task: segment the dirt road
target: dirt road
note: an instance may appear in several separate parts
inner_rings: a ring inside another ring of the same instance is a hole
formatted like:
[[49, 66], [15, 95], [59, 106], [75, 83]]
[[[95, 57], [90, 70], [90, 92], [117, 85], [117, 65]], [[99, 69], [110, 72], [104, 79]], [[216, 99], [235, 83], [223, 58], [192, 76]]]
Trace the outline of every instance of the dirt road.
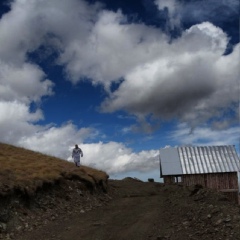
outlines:
[[[115, 198], [106, 206], [104, 206], [86, 213], [80, 213], [70, 219], [64, 220], [59, 219], [56, 221], [43, 228], [27, 234], [21, 237], [21, 239], [45, 239], [77, 240], [82, 239], [87, 240], [134, 239], [138, 240], [141, 239], [156, 239], [156, 225], [160, 224], [161, 216], [159, 209], [163, 202], [163, 198], [159, 198], [159, 192], [155, 184], [137, 182], [137, 181], [129, 185], [129, 180], [124, 183], [126, 184], [117, 182], [111, 183], [111, 187], [115, 192]], [[146, 184], [149, 186], [146, 188]]]
[[88, 212], [80, 212], [70, 218], [66, 219], [60, 217], [46, 226], [24, 234], [17, 239], [22, 240], [45, 240], [49, 239], [64, 240], [146, 240], [153, 240], [169, 239], [173, 240], [194, 239], [220, 239], [224, 240], [231, 239], [240, 239], [239, 235], [240, 227], [239, 207], [232, 204], [218, 196], [204, 191], [200, 194], [191, 195], [191, 191], [184, 189], [180, 186], [167, 187], [162, 184], [154, 183], [145, 183], [134, 180], [127, 180], [125, 181], [114, 181], [110, 182], [111, 193], [113, 198], [108, 204]]
[[155, 195], [150, 201], [146, 201], [144, 197], [132, 198], [123, 198], [111, 203], [107, 206], [73, 218], [67, 221], [54, 223], [37, 232], [30, 234], [30, 237], [24, 239], [32, 239], [37, 233], [38, 239], [48, 239], [77, 240], [81, 239], [92, 240], [123, 239], [151, 239], [152, 233], [154, 229], [153, 220], [158, 219], [158, 212], [156, 207], [158, 203], [158, 199]]

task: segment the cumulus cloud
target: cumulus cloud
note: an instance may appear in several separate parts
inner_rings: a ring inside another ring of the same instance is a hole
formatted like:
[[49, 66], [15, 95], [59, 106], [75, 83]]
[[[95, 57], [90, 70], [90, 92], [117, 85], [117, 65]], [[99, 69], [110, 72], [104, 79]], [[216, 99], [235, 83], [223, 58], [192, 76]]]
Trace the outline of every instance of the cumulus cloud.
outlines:
[[68, 149], [72, 147], [76, 144], [82, 144], [85, 140], [90, 138], [96, 134], [96, 130], [91, 128], [82, 128], [78, 129], [75, 125], [71, 123], [67, 123], [59, 127], [51, 126], [39, 127], [38, 131], [32, 132], [31, 135], [26, 135], [21, 137], [18, 142], [19, 145], [24, 147], [50, 155], [61, 158], [66, 160], [70, 154]]
[[131, 149], [126, 147], [123, 143], [114, 142], [104, 143], [101, 142], [93, 144], [84, 144], [80, 145], [85, 154], [82, 160], [84, 164], [106, 171], [110, 174], [121, 173], [128, 171], [133, 171], [146, 172], [151, 171], [159, 167], [159, 150], [142, 151], [138, 153], [133, 152]]
[[70, 122], [66, 123], [61, 126], [54, 126], [53, 124], [45, 125], [46, 126], [37, 124], [44, 117], [43, 112], [39, 109], [33, 112], [30, 110], [29, 106], [23, 103], [16, 101], [6, 102], [0, 101], [0, 142], [4, 142], [20, 146], [37, 151], [65, 159], [69, 158], [69, 147], [77, 143], [83, 143], [87, 139], [94, 139], [98, 134], [98, 130], [91, 128], [82, 128], [78, 129], [74, 124]]
[[16, 144], [22, 136], [28, 136], [34, 132], [39, 128], [33, 124], [43, 118], [43, 114], [41, 110], [39, 108], [38, 110], [34, 112], [30, 112], [29, 108], [26, 104], [20, 103], [16, 101], [6, 102], [0, 101], [0, 141], [3, 142], [11, 143]]
[[[58, 54], [55, 64], [64, 65], [70, 81], [75, 83], [81, 80], [81, 77], [86, 76], [90, 78], [95, 83], [101, 83], [107, 88], [112, 84], [110, 83], [126, 75], [133, 68], [139, 65], [139, 63], [145, 63], [151, 60], [161, 53], [168, 38], [158, 29], [147, 26], [143, 24], [128, 24], [127, 19], [120, 11], [115, 12], [103, 10], [99, 4], [90, 5], [84, 1], [70, 0], [54, 1], [33, 1], [29, 4], [22, 0], [16, 0], [11, 5], [11, 11], [2, 17], [0, 25], [0, 41], [5, 43], [1, 46], [0, 54], [5, 61], [11, 60], [14, 57], [16, 64], [27, 59], [27, 54], [35, 51], [41, 46], [49, 46], [55, 49]], [[13, 25], [13, 29], [8, 27]]]
[[98, 18], [90, 33], [87, 36], [89, 37], [83, 42], [67, 42], [59, 59], [59, 63], [66, 65], [66, 69], [71, 78], [72, 81], [79, 81], [79, 78], [84, 75], [92, 78], [93, 83], [99, 83], [104, 85], [107, 90], [113, 81], [118, 81], [118, 79], [124, 76], [140, 64], [150, 61], [159, 55], [163, 50], [168, 37], [158, 30], [157, 29], [148, 27], [143, 24], [128, 24], [125, 16], [119, 11], [117, 12], [103, 11], [98, 14]]
[[[238, 76], [237, 67], [237, 53], [239, 49], [238, 44], [230, 55], [224, 56], [229, 39], [222, 29], [208, 22], [195, 25], [183, 31], [179, 38], [169, 41], [169, 37], [158, 29], [142, 24], [133, 23], [129, 24], [126, 17], [120, 11], [116, 12], [104, 10], [99, 4], [91, 5], [83, 1], [73, 0], [69, 1], [63, 0], [59, 2], [33, 1], [25, 7], [26, 1], [18, 0], [12, 3], [12, 10], [3, 17], [0, 27], [2, 41], [11, 38], [14, 51], [18, 53], [18, 62], [22, 61], [27, 58], [27, 53], [36, 51], [40, 45], [51, 46], [58, 54], [55, 63], [64, 66], [70, 80], [74, 83], [80, 81], [83, 76], [87, 76], [94, 84], [103, 84], [110, 95], [102, 104], [101, 108], [103, 112], [112, 112], [120, 110], [124, 110], [137, 116], [141, 124], [148, 132], [152, 131], [142, 119], [150, 114], [154, 117], [162, 119], [179, 118], [183, 121], [188, 121], [192, 127], [211, 118], [237, 101], [236, 90], [236, 84]], [[170, 18], [174, 18], [174, 14], [180, 6], [178, 2], [174, 1], [164, 2], [160, 0], [155, 2], [160, 9], [169, 8]], [[17, 36], [14, 30], [7, 31], [7, 26], [18, 20], [17, 27], [24, 30], [25, 35]], [[6, 61], [12, 56], [11, 52], [5, 51], [10, 47], [6, 45], [0, 53]], [[111, 92], [111, 84], [121, 78], [124, 79], [117, 90]], [[42, 94], [48, 94], [51, 83], [46, 79]], [[39, 31], [37, 40], [35, 31]], [[14, 95], [12, 88], [10, 93]]]
[[27, 63], [23, 63], [22, 66], [14, 66], [13, 64], [0, 61], [0, 101], [9, 101], [13, 100], [18, 101], [24, 103], [39, 102], [43, 96], [49, 96], [53, 94], [52, 89], [54, 85], [52, 81], [45, 79], [45, 75], [43, 71], [36, 65]]
[[204, 122], [219, 114], [238, 101], [238, 80], [239, 74], [237, 65], [238, 61], [239, 43], [234, 49], [232, 53], [228, 55], [223, 55], [227, 45], [228, 39], [226, 34], [219, 28], [210, 23], [206, 22], [201, 24], [193, 26], [185, 31], [182, 36], [166, 46], [165, 53], [161, 55], [153, 61], [140, 65], [127, 74], [123, 83], [102, 104], [102, 110], [105, 112], [113, 112], [122, 109], [140, 116], [146, 116], [152, 113], [156, 118], [167, 119], [177, 117], [193, 126]]
[[219, 131], [215, 131], [211, 129], [206, 125], [201, 127], [197, 127], [194, 132], [190, 133], [187, 125], [183, 123], [184, 124], [179, 124], [176, 129], [171, 133], [169, 137], [173, 140], [183, 145], [233, 145], [240, 142], [239, 141], [240, 131], [240, 127], [238, 126], [228, 127], [230, 128]]

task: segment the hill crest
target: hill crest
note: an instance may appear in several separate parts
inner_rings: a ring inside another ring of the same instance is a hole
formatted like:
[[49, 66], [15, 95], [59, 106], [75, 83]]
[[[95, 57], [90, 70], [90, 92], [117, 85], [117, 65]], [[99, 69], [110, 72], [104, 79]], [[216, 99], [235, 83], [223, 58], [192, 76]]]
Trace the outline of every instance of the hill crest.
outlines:
[[100, 187], [105, 188], [108, 176], [105, 172], [85, 166], [77, 168], [74, 164], [55, 157], [50, 156], [8, 144], [0, 143], [0, 195], [6, 195], [13, 194], [15, 191], [30, 195], [34, 194], [38, 190], [47, 185], [52, 185], [66, 179], [77, 179], [83, 182], [86, 186], [88, 188], [92, 189]]

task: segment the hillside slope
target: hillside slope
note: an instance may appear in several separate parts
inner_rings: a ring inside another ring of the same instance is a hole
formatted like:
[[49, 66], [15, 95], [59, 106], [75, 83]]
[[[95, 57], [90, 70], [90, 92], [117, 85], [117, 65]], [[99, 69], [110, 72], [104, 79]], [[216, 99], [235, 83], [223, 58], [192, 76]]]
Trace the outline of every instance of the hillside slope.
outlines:
[[[108, 176], [105, 172], [85, 166], [77, 167], [72, 163], [53, 157], [21, 148], [6, 144], [0, 143], [0, 239], [10, 231], [16, 230], [29, 229], [33, 227], [33, 223], [28, 217], [36, 218], [37, 217], [41, 220], [44, 215], [46, 219], [57, 210], [59, 213], [70, 212], [77, 206], [81, 205], [87, 208], [88, 206], [87, 198], [92, 199], [94, 203], [89, 208], [99, 203], [92, 193], [98, 194], [102, 194], [107, 191], [107, 186]], [[28, 219], [28, 223], [21, 221], [21, 219]], [[69, 203], [72, 198], [71, 207], [69, 207]]]
[[84, 166], [78, 168], [72, 163], [53, 157], [32, 151], [6, 144], [0, 143], [0, 194], [1, 196], [12, 194], [15, 192], [19, 192], [30, 195], [34, 195], [36, 191], [47, 185], [53, 185], [65, 179], [77, 179], [83, 181], [88, 186], [93, 188], [106, 182], [109, 176], [105, 172]]

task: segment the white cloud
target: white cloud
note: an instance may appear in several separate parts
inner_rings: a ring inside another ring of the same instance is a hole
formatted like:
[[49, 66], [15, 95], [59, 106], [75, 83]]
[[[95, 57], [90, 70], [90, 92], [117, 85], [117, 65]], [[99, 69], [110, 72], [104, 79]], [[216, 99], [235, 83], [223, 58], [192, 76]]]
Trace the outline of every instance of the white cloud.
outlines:
[[45, 75], [43, 71], [36, 65], [25, 63], [21, 66], [14, 66], [13, 64], [0, 61], [0, 101], [9, 101], [16, 100], [20, 102], [30, 104], [32, 101], [37, 102], [41, 101], [42, 96], [53, 95], [52, 89], [54, 83], [49, 80], [45, 79]]
[[35, 15], [34, 1], [29, 2], [21, 0], [11, 2], [11, 11], [2, 16], [0, 23], [0, 40], [1, 44], [0, 51], [1, 60], [7, 63], [11, 63], [15, 65], [21, 65], [26, 59], [26, 53], [31, 51], [38, 47], [41, 44], [44, 32], [44, 28], [41, 24], [41, 18]]
[[83, 128], [77, 129], [77, 127], [71, 123], [68, 123], [59, 127], [51, 126], [39, 129], [39, 130], [31, 133], [31, 135], [26, 136], [19, 138], [18, 145], [37, 151], [50, 155], [52, 155], [66, 160], [69, 156], [69, 148], [75, 145], [75, 144], [79, 144], [83, 143], [85, 139], [89, 139], [93, 135], [95, 134], [95, 130], [90, 128]]
[[0, 141], [3, 142], [11, 143], [16, 144], [22, 136], [28, 136], [37, 129], [39, 128], [33, 124], [43, 118], [43, 115], [40, 109], [35, 112], [30, 112], [28, 106], [24, 104], [20, 103], [16, 101], [10, 102], [0, 102]]
[[[70, 76], [72, 81], [78, 81], [80, 77], [84, 75], [92, 78], [94, 83], [101, 83], [108, 89], [112, 82], [124, 76], [139, 64], [148, 62], [157, 57], [164, 49], [167, 37], [157, 29], [145, 26], [144, 24], [127, 24], [127, 18], [120, 12], [101, 11], [98, 15], [97, 21], [87, 36], [86, 40], [84, 41], [65, 42], [65, 47], [60, 57], [59, 62], [66, 65], [66, 69]], [[81, 39], [80, 34], [78, 39]]]
[[209, 52], [209, 55], [213, 54], [219, 56], [223, 55], [226, 49], [229, 40], [226, 33], [220, 28], [216, 26], [209, 22], [202, 22], [202, 23], [195, 25], [191, 26], [190, 28], [185, 30], [182, 34], [183, 35], [174, 42], [176, 43], [174, 51], [175, 49], [176, 53], [180, 52], [177, 50], [179, 47], [183, 47], [183, 49], [179, 49], [180, 51], [181, 52], [186, 51], [191, 53], [193, 52], [197, 52], [198, 54], [206, 52]]
[[189, 127], [185, 124], [179, 124], [176, 130], [171, 133], [170, 137], [171, 139], [183, 145], [234, 145], [239, 143], [240, 130], [240, 126], [230, 127], [227, 129], [219, 131], [216, 131], [211, 129], [206, 125], [202, 127], [198, 127], [193, 131], [195, 132], [189, 132]]
[[224, 112], [230, 106], [238, 101], [238, 81], [239, 77], [238, 66], [238, 54], [240, 45], [238, 44], [230, 55], [223, 56], [227, 43], [227, 36], [222, 30], [209, 23], [203, 23], [192, 27], [183, 33], [182, 37], [167, 45], [165, 54], [160, 55], [155, 60], [139, 66], [133, 69], [130, 73], [125, 76], [125, 80], [116, 91], [115, 91], [102, 103], [102, 110], [105, 112], [112, 112], [123, 109], [138, 116], [145, 116], [152, 114], [157, 118], [166, 119], [178, 117], [180, 120], [188, 122], [193, 127], [206, 121]]
[[80, 145], [80, 146], [84, 153], [84, 157], [82, 159], [83, 164], [94, 167], [98, 169], [104, 170], [110, 174], [121, 173], [131, 171], [147, 172], [156, 169], [159, 165], [159, 150], [142, 151], [138, 153], [133, 152], [131, 149], [126, 147], [123, 143], [113, 142], [106, 143], [98, 142], [100, 143], [84, 144]]
[[[141, 120], [146, 116], [152, 113], [154, 117], [166, 119], [179, 117], [183, 121], [188, 121], [193, 126], [205, 121], [219, 113], [218, 109], [225, 109], [236, 101], [236, 83], [238, 78], [237, 55], [240, 46], [236, 46], [234, 52], [227, 56], [223, 56], [228, 42], [228, 37], [221, 29], [208, 22], [195, 25], [184, 31], [180, 37], [170, 42], [168, 37], [158, 29], [153, 27], [142, 24], [128, 23], [126, 17], [120, 11], [116, 12], [103, 10], [100, 5], [90, 5], [83, 1], [69, 0], [55, 1], [33, 1], [25, 7], [26, 2], [22, 0], [16, 0], [12, 5], [12, 11], [5, 15], [0, 23], [0, 36], [5, 43], [9, 39], [14, 39], [12, 44], [17, 56], [18, 62], [26, 60], [28, 52], [34, 51], [41, 45], [53, 47], [59, 54], [55, 62], [64, 66], [70, 80], [75, 83], [81, 80], [82, 75], [89, 77], [94, 84], [102, 83], [111, 95], [102, 103], [102, 111], [107, 112], [113, 112], [119, 110], [125, 110], [137, 116], [143, 127], [148, 125]], [[168, 7], [172, 15], [179, 6], [173, 1], [164, 2], [160, 0], [156, 2], [160, 9]], [[40, 97], [50, 93], [51, 83], [46, 80], [41, 94], [36, 95], [33, 87], [30, 94]], [[12, 30], [7, 31], [7, 26], [14, 24], [18, 19], [17, 28], [22, 29], [25, 34], [20, 37]], [[6, 50], [11, 47], [7, 44], [0, 52], [5, 60], [13, 56], [13, 52]], [[113, 81], [118, 81], [120, 77], [124, 79], [117, 90], [111, 93], [109, 89]], [[16, 94], [11, 87], [9, 96]], [[35, 32], [37, 28], [38, 34], [37, 40]], [[22, 43], [24, 47], [19, 47]]]
[[33, 150], [58, 157], [66, 160], [69, 156], [69, 147], [77, 143], [83, 143], [87, 139], [94, 139], [98, 135], [98, 131], [92, 128], [82, 128], [78, 129], [75, 125], [70, 122], [58, 127], [51, 124], [43, 126], [36, 124], [44, 117], [42, 112], [39, 108], [35, 112], [31, 112], [28, 105], [16, 101], [8, 102], [0, 102], [0, 142], [4, 142], [27, 148]]
[[55, 49], [60, 56], [55, 60], [57, 64], [64, 65], [70, 80], [75, 83], [79, 81], [83, 75], [92, 78], [93, 83], [102, 83], [107, 89], [113, 80], [117, 80], [125, 75], [135, 67], [141, 63], [145, 63], [157, 57], [162, 51], [169, 38], [158, 29], [141, 24], [127, 24], [127, 18], [120, 11], [114, 12], [101, 9], [100, 4], [90, 5], [83, 1], [72, 0], [34, 1], [28, 2], [21, 0], [16, 0], [11, 4], [12, 10], [3, 16], [0, 23], [0, 41], [5, 44], [1, 46], [0, 55], [4, 61], [9, 62], [13, 57], [15, 64], [27, 60], [27, 53], [34, 52], [39, 46], [51, 47]]

